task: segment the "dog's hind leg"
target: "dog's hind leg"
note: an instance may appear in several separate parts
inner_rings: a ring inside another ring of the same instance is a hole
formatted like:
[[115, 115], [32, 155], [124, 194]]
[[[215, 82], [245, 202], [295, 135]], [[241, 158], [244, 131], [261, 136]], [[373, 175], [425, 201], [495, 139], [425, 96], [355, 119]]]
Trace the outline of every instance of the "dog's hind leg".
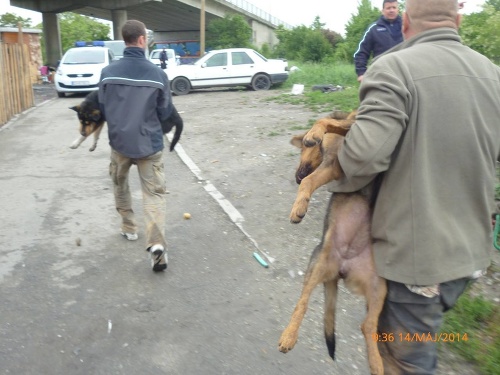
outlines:
[[338, 279], [324, 282], [325, 296], [324, 328], [325, 339], [329, 355], [333, 359], [335, 359], [335, 321], [336, 307], [338, 288]]
[[288, 325], [283, 332], [279, 341], [279, 350], [284, 353], [286, 353], [293, 349], [297, 341], [299, 328], [307, 310], [309, 299], [315, 287], [323, 281], [323, 271], [320, 262], [315, 261], [307, 272], [305, 278], [302, 292]]
[[[332, 262], [327, 260], [331, 246], [330, 241], [325, 241], [315, 249], [312, 255], [310, 263], [307, 270], [300, 298], [295, 308], [289, 323], [283, 332], [280, 339], [278, 348], [281, 352], [286, 353], [293, 349], [297, 341], [299, 328], [307, 310], [309, 300], [312, 292], [317, 285], [328, 281], [338, 275], [338, 262]], [[325, 237], [329, 238], [330, 236]]]
[[386, 281], [383, 278], [373, 275], [372, 279], [368, 288], [366, 296], [367, 302], [367, 315], [361, 327], [366, 342], [370, 369], [372, 375], [383, 375], [384, 373], [383, 363], [378, 348], [378, 344], [376, 338], [379, 317], [383, 307], [387, 291]]
[[71, 144], [70, 148], [72, 149], [75, 149], [79, 147], [82, 142], [88, 137], [86, 136], [82, 136], [78, 138]]
[[367, 307], [367, 314], [361, 326], [361, 330], [365, 339], [367, 349], [367, 353], [371, 374], [384, 375], [383, 363], [378, 349], [377, 338], [378, 320], [383, 307], [387, 292], [386, 281], [377, 275], [374, 264], [371, 246], [364, 253], [359, 255], [345, 280], [346, 284], [350, 290], [361, 293], [365, 298]]

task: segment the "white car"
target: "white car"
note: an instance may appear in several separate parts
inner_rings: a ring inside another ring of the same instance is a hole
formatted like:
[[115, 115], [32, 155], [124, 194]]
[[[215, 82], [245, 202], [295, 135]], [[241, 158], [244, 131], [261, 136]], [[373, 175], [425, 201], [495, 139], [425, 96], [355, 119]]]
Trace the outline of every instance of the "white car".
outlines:
[[108, 48], [113, 52], [115, 60], [117, 60], [123, 58], [124, 49], [126, 48], [125, 42], [122, 40], [113, 40], [109, 41], [104, 41], [104, 46]]
[[177, 95], [184, 95], [195, 89], [213, 87], [246, 86], [256, 90], [268, 90], [272, 85], [284, 82], [288, 79], [288, 64], [285, 60], [267, 59], [253, 49], [241, 48], [230, 48], [232, 49], [213, 50], [191, 65], [168, 66], [165, 71], [171, 83], [171, 91]]
[[[160, 58], [160, 53], [164, 50], [162, 49], [156, 49], [152, 50], [149, 56], [149, 60], [155, 64], [155, 65], [159, 66], [161, 65]], [[168, 58], [167, 63], [167, 65], [174, 61], [176, 65], [180, 65], [180, 56], [176, 56], [175, 54], [175, 50], [173, 49], [165, 49]]]
[[93, 46], [95, 47], [77, 47], [71, 48], [65, 53], [58, 66], [54, 78], [55, 87], [59, 97], [64, 97], [66, 93], [77, 93], [94, 91], [98, 89], [98, 85], [100, 78], [102, 69], [111, 63], [115, 58], [113, 53], [108, 47]]

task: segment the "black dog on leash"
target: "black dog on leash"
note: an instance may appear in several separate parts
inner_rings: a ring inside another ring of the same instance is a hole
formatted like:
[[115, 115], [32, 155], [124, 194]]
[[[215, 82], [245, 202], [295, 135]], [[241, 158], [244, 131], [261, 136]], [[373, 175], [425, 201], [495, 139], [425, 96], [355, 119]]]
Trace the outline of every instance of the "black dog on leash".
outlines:
[[[78, 148], [83, 141], [92, 134], [94, 134], [94, 141], [89, 151], [94, 151], [96, 148], [99, 136], [105, 121], [102, 117], [98, 101], [98, 91], [93, 91], [85, 97], [84, 101], [78, 105], [69, 108], [77, 112], [80, 124], [80, 132], [81, 136], [73, 142], [70, 148], [74, 149]], [[183, 121], [174, 105], [172, 111], [166, 120], [161, 122], [163, 134], [169, 133], [175, 125], [175, 132], [170, 147], [170, 151], [172, 151], [179, 140], [183, 129]]]

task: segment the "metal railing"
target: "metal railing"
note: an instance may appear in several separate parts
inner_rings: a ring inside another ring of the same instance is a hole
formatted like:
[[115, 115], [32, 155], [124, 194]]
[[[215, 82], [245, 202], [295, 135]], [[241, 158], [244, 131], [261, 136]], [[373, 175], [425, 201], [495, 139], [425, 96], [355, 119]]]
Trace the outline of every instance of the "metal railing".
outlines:
[[233, 5], [266, 21], [270, 23], [275, 26], [283, 25], [285, 28], [289, 29], [293, 28], [293, 26], [277, 18], [266, 12], [254, 5], [244, 0], [216, 0], [217, 2], [224, 3], [229, 3]]

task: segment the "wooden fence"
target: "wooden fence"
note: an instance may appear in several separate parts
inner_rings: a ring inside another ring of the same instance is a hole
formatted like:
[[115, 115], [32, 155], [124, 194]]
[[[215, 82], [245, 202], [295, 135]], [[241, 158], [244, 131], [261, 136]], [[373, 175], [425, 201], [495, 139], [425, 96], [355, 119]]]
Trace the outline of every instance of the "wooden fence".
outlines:
[[34, 100], [33, 89], [30, 74], [30, 58], [28, 45], [24, 44], [8, 44], [0, 43], [0, 126], [4, 125], [14, 116], [35, 105]]

